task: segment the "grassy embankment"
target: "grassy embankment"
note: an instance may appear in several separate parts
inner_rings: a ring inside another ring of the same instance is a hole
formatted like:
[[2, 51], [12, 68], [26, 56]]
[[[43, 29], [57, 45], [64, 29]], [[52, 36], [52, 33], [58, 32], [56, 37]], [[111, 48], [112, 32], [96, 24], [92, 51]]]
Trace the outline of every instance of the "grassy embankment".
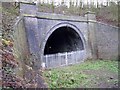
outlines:
[[64, 67], [49, 70], [45, 70], [43, 73], [43, 76], [49, 87], [50, 88], [76, 88], [74, 87], [81, 88], [87, 88], [94, 87], [92, 88], [96, 87], [94, 88], [101, 87], [99, 88], [104, 87], [117, 87], [118, 79], [118, 63], [117, 61], [105, 60], [88, 60], [90, 61], [86, 61], [83, 63], [75, 65]]

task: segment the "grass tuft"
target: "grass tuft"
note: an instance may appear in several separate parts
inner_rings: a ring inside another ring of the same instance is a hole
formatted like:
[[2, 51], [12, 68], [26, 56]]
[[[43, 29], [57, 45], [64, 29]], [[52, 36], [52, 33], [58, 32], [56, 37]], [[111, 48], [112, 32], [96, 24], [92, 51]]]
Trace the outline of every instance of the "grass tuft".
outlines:
[[[119, 73], [118, 72], [118, 63], [117, 61], [105, 60], [90, 60], [83, 62], [83, 63], [70, 66], [62, 67], [49, 70], [47, 70], [43, 72], [43, 76], [45, 77], [45, 80], [48, 84], [50, 88], [69, 88], [67, 87], [71, 88], [82, 87], [82, 86], [87, 87], [93, 87], [100, 81], [104, 81], [106, 80], [107, 83], [109, 81], [112, 82], [116, 81], [115, 82], [117, 81], [113, 79], [114, 80], [105, 79], [105, 76], [104, 78], [103, 76], [108, 74], [108, 75], [112, 73], [115, 74]], [[96, 75], [92, 74], [94, 70], [95, 73], [100, 71], [100, 72], [102, 76], [102, 77], [101, 77], [98, 72], [98, 75]], [[91, 73], [87, 74], [88, 73], [84, 73], [87, 71], [91, 71]], [[104, 73], [106, 72], [101, 72], [101, 70], [105, 70], [108, 72]]]

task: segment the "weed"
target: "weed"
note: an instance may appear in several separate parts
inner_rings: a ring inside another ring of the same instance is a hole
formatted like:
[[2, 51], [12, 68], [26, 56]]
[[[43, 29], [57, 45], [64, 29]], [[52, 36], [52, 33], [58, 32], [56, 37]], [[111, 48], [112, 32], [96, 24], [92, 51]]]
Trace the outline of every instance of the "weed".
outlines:
[[[90, 61], [86, 61], [80, 64], [75, 65], [71, 66], [56, 68], [57, 69], [52, 69], [48, 71], [48, 70], [43, 72], [43, 76], [46, 78], [46, 82], [47, 82], [50, 88], [66, 88], [70, 87], [68, 88], [83, 87], [92, 87], [99, 83], [100, 81], [104, 81], [109, 82], [107, 81], [106, 81], [105, 77], [99, 77], [99, 74], [98, 76], [94, 75], [92, 75], [84, 73], [85, 70], [89, 70], [100, 71], [103, 69], [103, 70], [105, 69], [109, 71], [105, 73], [111, 72], [113, 73], [117, 73], [118, 69], [117, 67], [118, 67], [117, 61], [105, 60], [88, 60]], [[111, 80], [110, 82], [112, 82]], [[114, 80], [113, 81], [114, 83]]]

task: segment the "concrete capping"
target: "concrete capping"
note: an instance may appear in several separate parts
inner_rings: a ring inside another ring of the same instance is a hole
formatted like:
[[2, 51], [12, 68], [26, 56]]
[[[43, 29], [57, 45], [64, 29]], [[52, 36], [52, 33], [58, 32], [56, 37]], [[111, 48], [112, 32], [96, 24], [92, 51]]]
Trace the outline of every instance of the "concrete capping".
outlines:
[[[40, 15], [42, 16], [38, 15], [34, 15], [26, 14], [22, 14], [23, 17], [31, 17], [36, 18], [40, 19], [38, 18], [43, 19], [57, 20], [67, 21], [80, 22], [90, 22], [95, 23], [98, 21], [94, 20], [86, 20], [88, 19], [84, 17], [83, 16], [81, 20], [81, 16], [79, 19], [79, 16], [69, 16], [60, 14], [47, 13], [47, 14], [50, 14], [47, 16], [46, 14], [45, 16], [46, 13], [43, 13], [44, 15]], [[60, 17], [54, 17], [55, 15], [58, 16]], [[43, 12], [38, 12], [41, 13]], [[73, 18], [76, 17], [78, 18]], [[64, 16], [66, 17], [63, 17]], [[103, 24], [104, 24], [104, 23], [103, 22]]]
[[87, 21], [87, 18], [86, 17], [76, 16], [70, 16], [61, 14], [49, 13], [38, 12], [37, 15], [38, 18], [44, 18], [49, 19], [60, 20], [64, 20], [77, 21]]
[[31, 17], [36, 18], [37, 16], [36, 15], [26, 14], [22, 14], [23, 17]]
[[[67, 21], [80, 22], [87, 22], [96, 23], [98, 21], [94, 20], [87, 20], [85, 17], [85, 20], [83, 16], [82, 18], [83, 18], [81, 21], [80, 17], [79, 19], [75, 18], [77, 19], [75, 19], [71, 17], [76, 17], [76, 16], [70, 16], [59, 14], [55, 14], [51, 13], [47, 13], [48, 14], [49, 14], [49, 15], [47, 18], [45, 15], [39, 16], [41, 15], [34, 15], [26, 14], [22, 14], [23, 17], [31, 17], [36, 18], [40, 19], [38, 18], [43, 19], [57, 20]], [[54, 15], [58, 15], [60, 17], [55, 17], [54, 19]], [[63, 18], [61, 18], [61, 15], [63, 16], [67, 16]], [[38, 13], [40, 13], [47, 14], [42, 12], [41, 12]], [[50, 14], [52, 15], [50, 17]], [[80, 16], [77, 16], [78, 17]], [[66, 17], [67, 17], [67, 18], [66, 19]], [[71, 20], [71, 18], [72, 18], [72, 19]]]
[[95, 12], [88, 11], [84, 14], [95, 14]]
[[57, 20], [62, 20], [65, 21], [63, 20], [67, 21], [65, 20], [69, 21], [80, 22], [87, 22], [88, 21], [86, 17], [74, 16], [69, 16], [60, 14], [48, 13], [38, 12], [37, 15], [26, 14], [22, 14], [22, 16], [27, 17], [39, 18], [44, 19]]
[[88, 20], [88, 22], [94, 23], [98, 22], [95, 20]]
[[108, 24], [101, 22], [94, 20], [89, 20], [87, 21], [91, 23], [95, 23], [98, 24], [96, 23], [102, 24], [108, 26], [110, 26], [114, 28], [118, 28], [119, 30], [119, 27]]
[[119, 30], [119, 27], [107, 24], [102, 22], [96, 21], [96, 23], [101, 24], [108, 26], [110, 26], [114, 28], [118, 28]]
[[18, 18], [17, 16], [17, 19], [14, 25], [15, 27], [23, 18], [23, 16], [19, 16]]
[[[75, 16], [68, 16], [66, 19], [65, 17], [63, 18], [59, 17], [55, 17], [55, 19], [53, 13], [51, 13], [51, 17], [47, 16], [49, 17], [45, 17], [43, 14], [43, 17], [38, 15], [36, 15], [24, 14], [21, 16], [26, 17], [31, 17], [36, 18], [40, 19], [38, 18], [43, 19], [57, 20], [69, 21], [78, 22], [87, 22], [96, 23], [98, 21], [94, 20], [88, 20], [85, 18], [87, 20], [81, 19], [83, 20], [79, 19], [73, 19], [67, 18], [69, 17], [73, 18], [71, 17], [77, 17]], [[62, 15], [60, 14], [55, 14], [60, 16]], [[64, 15], [62, 16], [66, 16], [68, 15]], [[48, 12], [47, 14], [49, 14]], [[53, 18], [52, 16], [53, 14]], [[45, 13], [44, 12], [44, 14], [45, 14]], [[78, 17], [79, 17], [79, 16], [78, 15]], [[83, 18], [84, 18], [84, 17], [83, 16]]]
[[95, 12], [87, 11], [85, 14], [85, 16], [87, 19], [88, 20], [96, 20], [96, 17]]
[[20, 17], [17, 17], [16, 21], [13, 26], [14, 31], [15, 29], [16, 28], [18, 23], [22, 20], [23, 20], [23, 16], [18, 16]]
[[35, 18], [42, 19], [55, 20], [67, 21], [76, 22], [88, 22], [88, 20], [83, 20], [71, 19], [63, 18], [65, 19], [61, 18], [62, 19], [55, 17], [57, 18], [47, 18], [49, 17], [45, 18], [47, 17], [42, 17], [31, 15], [25, 15], [25, 14], [22, 16], [27, 17], [31, 17]]
[[37, 4], [33, 2], [24, 1], [21, 1], [18, 3], [24, 4], [35, 5]]

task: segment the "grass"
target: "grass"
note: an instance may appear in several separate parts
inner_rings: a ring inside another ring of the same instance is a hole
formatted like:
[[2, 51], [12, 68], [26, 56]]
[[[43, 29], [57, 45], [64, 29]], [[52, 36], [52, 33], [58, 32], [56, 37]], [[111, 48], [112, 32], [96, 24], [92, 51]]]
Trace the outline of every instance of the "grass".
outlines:
[[[98, 84], [97, 83], [103, 82], [107, 82], [109, 85], [109, 81], [110, 82], [114, 83], [119, 80], [115, 79], [112, 79], [112, 80], [107, 77], [109, 76], [110, 74], [110, 76], [115, 74], [116, 76], [118, 72], [118, 63], [117, 61], [107, 60], [89, 60], [87, 61], [86, 61], [80, 64], [69, 66], [53, 69], [49, 70], [45, 70], [43, 73], [43, 77], [44, 77], [46, 82], [47, 82], [49, 88], [66, 88], [70, 87], [68, 88], [89, 87], [94, 87]], [[85, 73], [86, 71], [90, 71], [89, 73]], [[106, 72], [102, 72], [103, 70], [108, 71]], [[102, 76], [100, 76], [99, 73], [102, 75], [104, 75]], [[94, 71], [95, 74], [92, 74], [93, 72]], [[105, 75], [109, 75], [108, 76], [104, 76]]]

